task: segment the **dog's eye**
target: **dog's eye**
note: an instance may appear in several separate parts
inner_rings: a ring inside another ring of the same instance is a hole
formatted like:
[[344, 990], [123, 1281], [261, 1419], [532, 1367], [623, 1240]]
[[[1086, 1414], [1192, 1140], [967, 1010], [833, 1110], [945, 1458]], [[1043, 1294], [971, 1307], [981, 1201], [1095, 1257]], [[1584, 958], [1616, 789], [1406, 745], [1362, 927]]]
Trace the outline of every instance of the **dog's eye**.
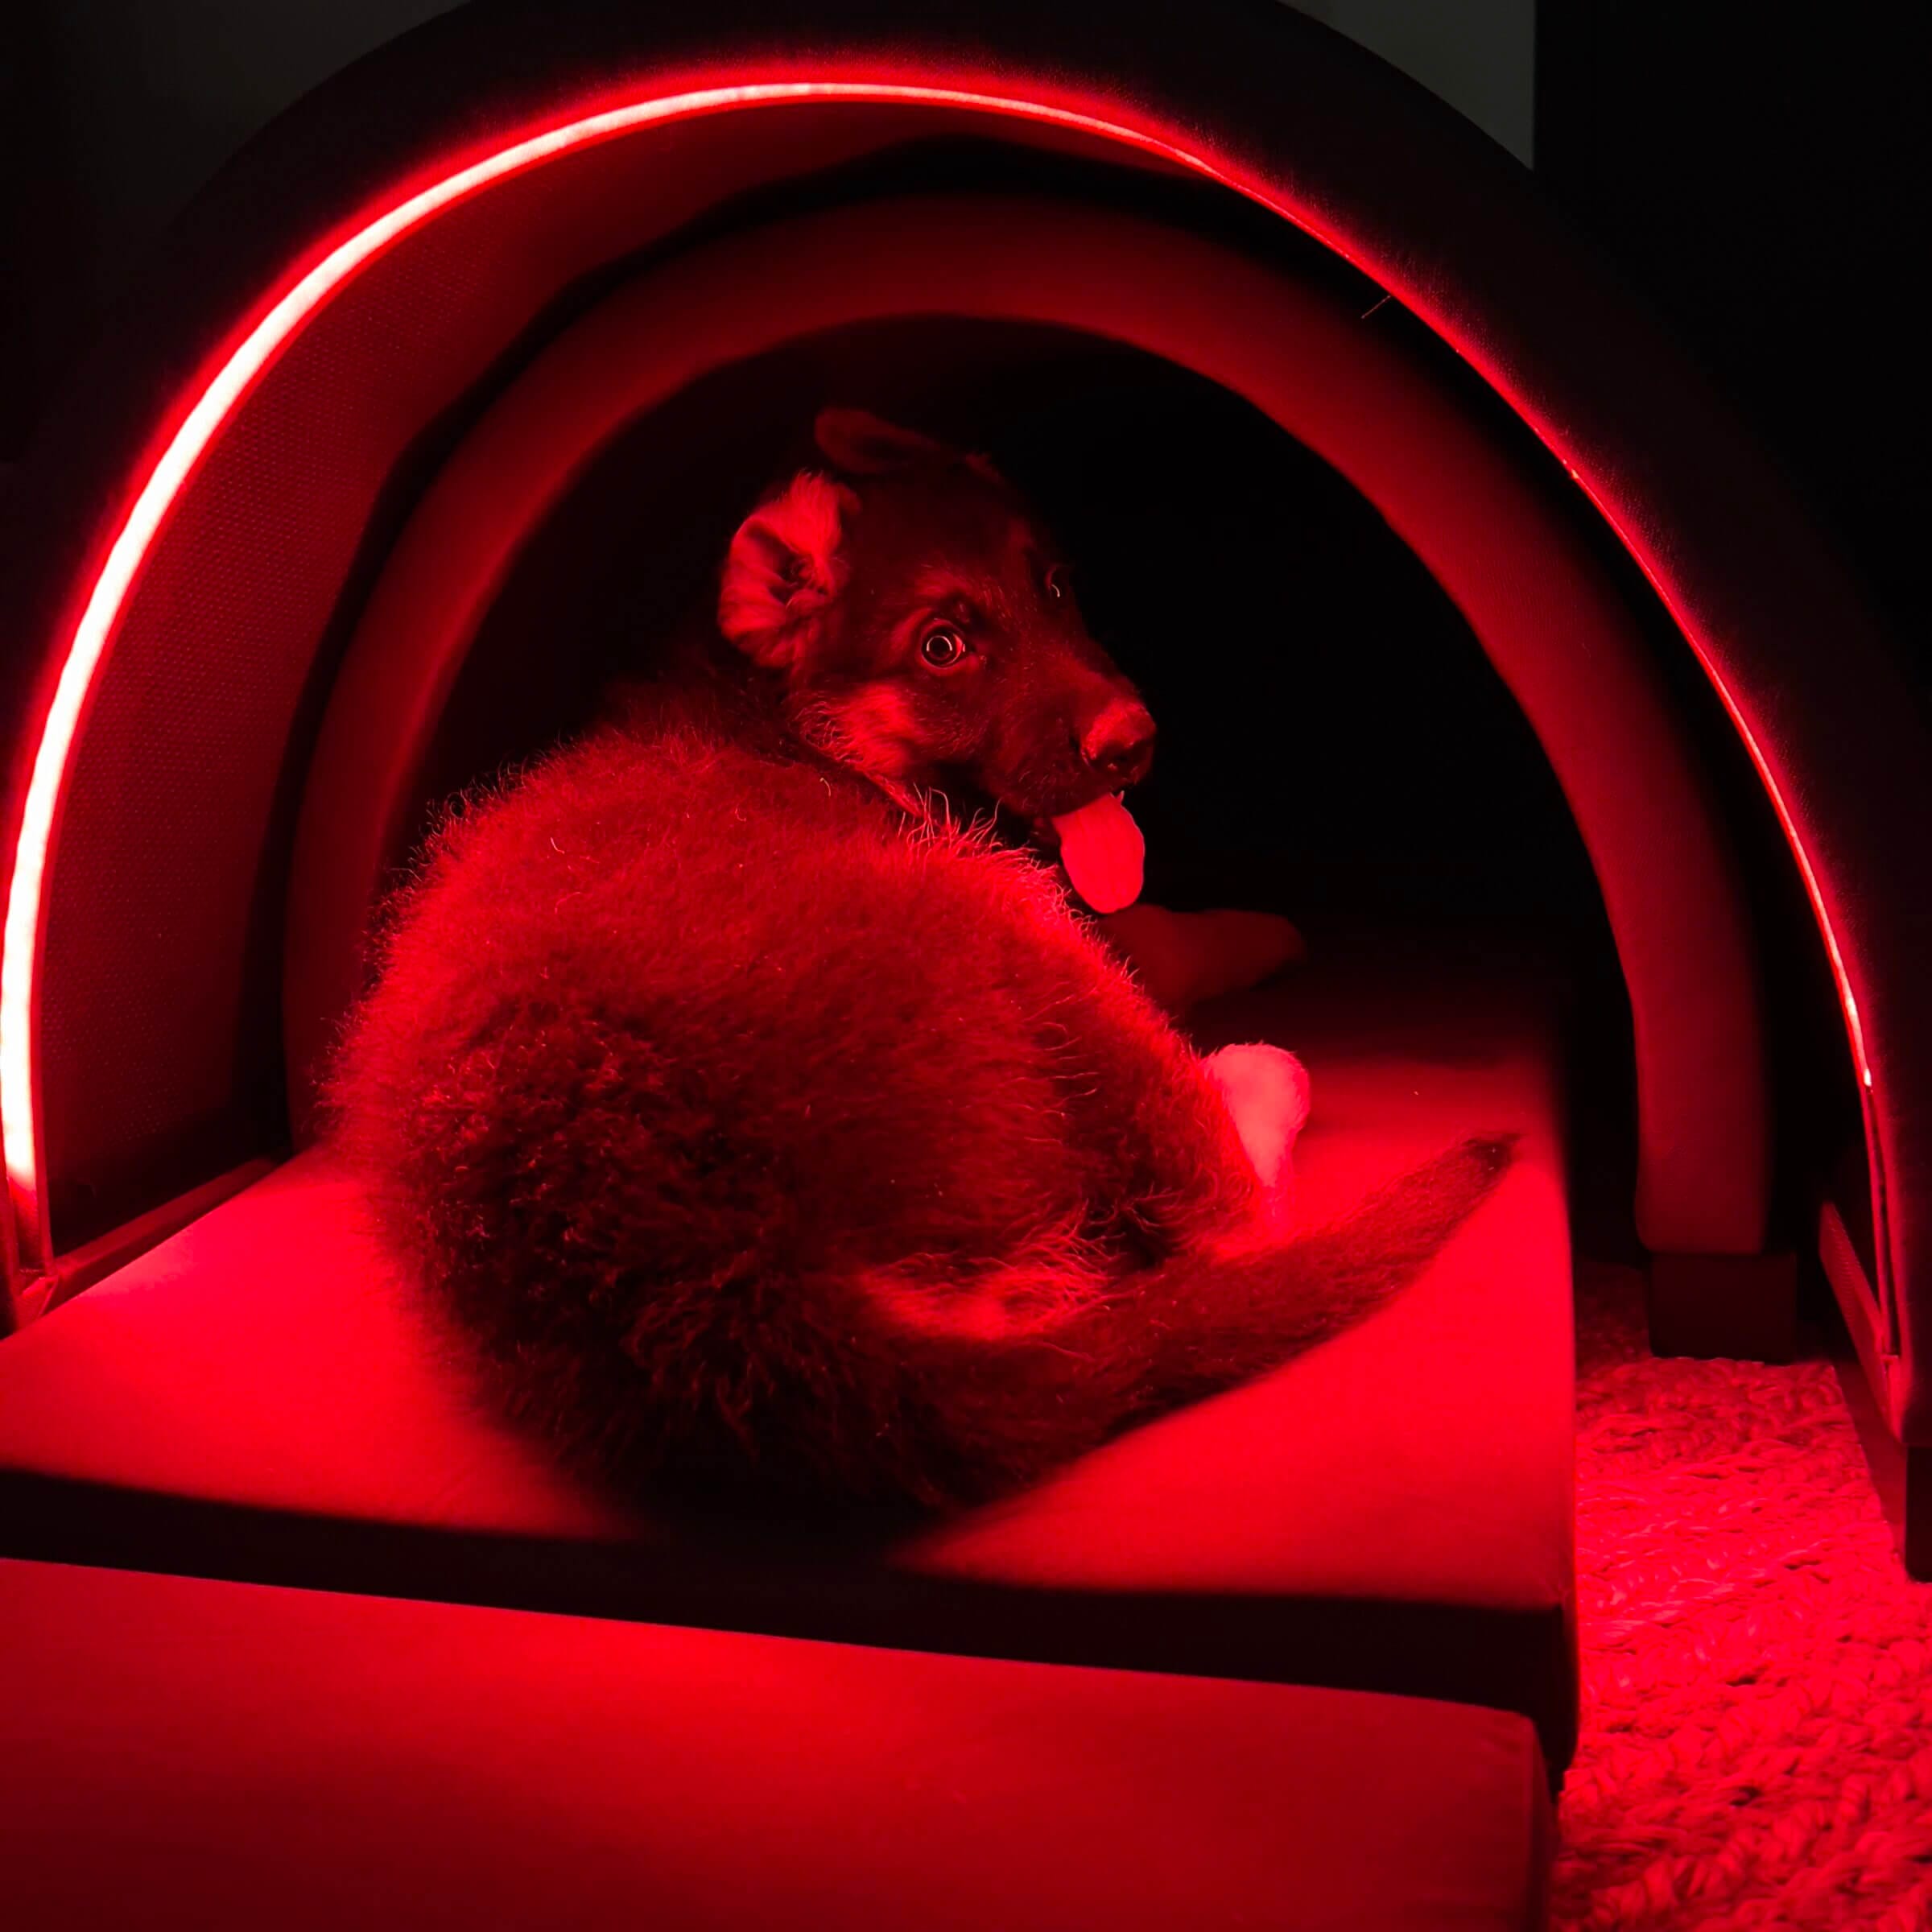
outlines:
[[935, 670], [950, 670], [965, 660], [968, 647], [957, 630], [939, 625], [925, 634], [919, 648], [923, 662]]
[[1048, 597], [1055, 601], [1063, 600], [1067, 592], [1066, 573], [1063, 567], [1056, 565], [1047, 569], [1044, 581], [1044, 588]]

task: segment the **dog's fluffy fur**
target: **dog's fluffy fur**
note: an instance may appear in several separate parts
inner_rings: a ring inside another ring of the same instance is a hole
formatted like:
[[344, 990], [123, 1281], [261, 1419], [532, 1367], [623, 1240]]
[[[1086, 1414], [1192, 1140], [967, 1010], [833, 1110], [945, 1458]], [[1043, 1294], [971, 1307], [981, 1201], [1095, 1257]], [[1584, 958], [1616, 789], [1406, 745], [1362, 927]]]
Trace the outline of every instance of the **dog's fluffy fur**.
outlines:
[[384, 972], [343, 1054], [336, 1100], [397, 1253], [482, 1348], [514, 1411], [620, 1480], [737, 1472], [844, 1495], [948, 1503], [1019, 1484], [1155, 1410], [1238, 1381], [1364, 1312], [1415, 1271], [1488, 1189], [1507, 1154], [1496, 1141], [1460, 1146], [1335, 1230], [1287, 1243], [1261, 1236], [1258, 1184], [1220, 1092], [1187, 1045], [1066, 908], [1051, 877], [1028, 857], [943, 828], [908, 837], [890, 807], [840, 774], [749, 750], [695, 724], [641, 736], [614, 729], [559, 756], [444, 829], [388, 941]]
[[[991, 467], [854, 411], [821, 417], [818, 441], [848, 481], [803, 473], [741, 526], [724, 572], [719, 617], [737, 666], [646, 687], [634, 712], [446, 824], [388, 928], [380, 979], [347, 1033], [333, 1087], [341, 1135], [367, 1173], [389, 1245], [481, 1353], [510, 1407], [576, 1458], [625, 1483], [739, 1478], [844, 1497], [953, 1503], [1019, 1485], [1142, 1416], [1246, 1378], [1372, 1308], [1420, 1268], [1488, 1190], [1509, 1158], [1502, 1141], [1470, 1141], [1391, 1188], [1343, 1227], [1290, 1238], [1228, 1109], [1260, 1094], [1280, 1119], [1245, 1122], [1265, 1167], [1279, 1168], [1304, 1099], [1278, 1063], [1249, 1083], [1195, 1055], [1033, 859], [926, 815], [926, 786], [950, 774], [1027, 818], [1075, 809], [1144, 768], [1153, 723], [1065, 594], [1047, 539]], [[917, 642], [935, 623], [971, 654], [927, 671]], [[1123, 720], [1117, 758], [1087, 749]]]

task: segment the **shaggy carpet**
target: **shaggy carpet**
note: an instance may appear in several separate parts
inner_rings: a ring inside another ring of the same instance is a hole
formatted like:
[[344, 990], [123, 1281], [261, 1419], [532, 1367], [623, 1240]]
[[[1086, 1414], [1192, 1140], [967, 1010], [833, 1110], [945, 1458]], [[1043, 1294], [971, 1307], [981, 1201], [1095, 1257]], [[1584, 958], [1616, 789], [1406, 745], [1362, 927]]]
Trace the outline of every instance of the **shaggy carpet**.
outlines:
[[1563, 1798], [1553, 1921], [1564, 1928], [1859, 1927], [1861, 1932], [1922, 1932], [1932, 1925], [1932, 1587], [1905, 1580], [1830, 1363], [1819, 1358], [1784, 1366], [1651, 1359], [1644, 1347], [1641, 1283], [1631, 1269], [1590, 1268], [1579, 1285], [1579, 1554], [1584, 1709], [1582, 1746]]

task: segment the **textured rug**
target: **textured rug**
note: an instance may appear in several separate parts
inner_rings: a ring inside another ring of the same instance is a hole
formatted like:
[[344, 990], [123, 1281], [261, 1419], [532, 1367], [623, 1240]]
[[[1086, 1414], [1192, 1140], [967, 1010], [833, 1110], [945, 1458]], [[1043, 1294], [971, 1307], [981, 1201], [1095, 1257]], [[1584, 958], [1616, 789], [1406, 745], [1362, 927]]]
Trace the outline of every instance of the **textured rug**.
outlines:
[[1819, 1359], [1787, 1366], [1652, 1360], [1645, 1351], [1640, 1281], [1632, 1270], [1591, 1268], [1579, 1287], [1579, 1550], [1584, 1710], [1582, 1747], [1565, 1789], [1553, 1918], [1563, 1928], [1858, 1927], [1861, 1932], [1923, 1932], [1932, 1925], [1932, 1587], [1904, 1579], [1830, 1364]]

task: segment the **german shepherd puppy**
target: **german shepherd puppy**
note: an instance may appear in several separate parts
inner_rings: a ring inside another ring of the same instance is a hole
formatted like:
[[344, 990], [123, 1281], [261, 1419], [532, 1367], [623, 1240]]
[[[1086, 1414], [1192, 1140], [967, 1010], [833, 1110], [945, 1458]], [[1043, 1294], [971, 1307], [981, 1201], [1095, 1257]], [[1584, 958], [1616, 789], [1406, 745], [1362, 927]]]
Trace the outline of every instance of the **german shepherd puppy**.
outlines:
[[[1035, 828], [1091, 906], [1116, 913], [1138, 894], [1139, 836], [1118, 796], [1148, 770], [1155, 728], [1137, 692], [1086, 632], [1051, 537], [991, 465], [856, 411], [831, 411], [816, 425], [828, 469], [797, 474], [743, 522], [729, 549], [708, 661], [645, 688], [623, 720], [553, 756], [443, 825], [388, 924], [378, 978], [346, 1034], [332, 1088], [340, 1135], [367, 1173], [386, 1245], [481, 1356], [506, 1408], [576, 1461], [624, 1485], [737, 1480], [832, 1496], [952, 1505], [1020, 1486], [1140, 1418], [1249, 1378], [1361, 1315], [1411, 1278], [1492, 1187], [1510, 1158], [1506, 1139], [1465, 1141], [1389, 1188], [1337, 1228], [1290, 1228], [1285, 1158], [1307, 1096], [1294, 1061], [1268, 1047], [1197, 1056], [1034, 855], [963, 827], [945, 800], [989, 801]], [[1286, 954], [1278, 922], [1207, 972], [1224, 979]]]

